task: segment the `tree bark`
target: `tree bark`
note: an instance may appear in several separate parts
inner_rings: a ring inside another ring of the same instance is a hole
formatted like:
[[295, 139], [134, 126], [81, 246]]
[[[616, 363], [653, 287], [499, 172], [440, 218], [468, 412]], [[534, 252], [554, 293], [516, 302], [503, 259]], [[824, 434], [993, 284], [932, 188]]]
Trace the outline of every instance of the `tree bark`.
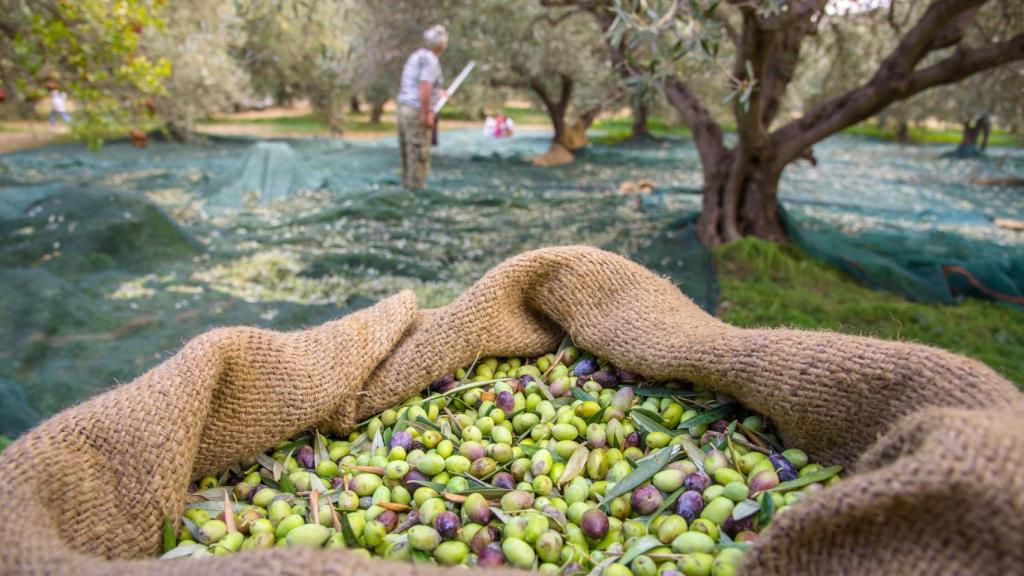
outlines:
[[352, 96], [350, 100], [350, 112], [356, 114], [361, 113], [361, 104], [358, 96]]
[[905, 120], [898, 120], [897, 131], [895, 138], [896, 143], [911, 143], [912, 141], [909, 131], [909, 123]]
[[[963, 124], [962, 139], [952, 156], [960, 158], [967, 158], [976, 157], [982, 155], [987, 147], [988, 139], [991, 127], [987, 114], [977, 117], [974, 121], [966, 120]], [[979, 137], [982, 139], [981, 144], [978, 143]]]
[[551, 94], [548, 88], [540, 78], [533, 77], [529, 78], [529, 86], [542, 102], [551, 121], [554, 132], [552, 144], [557, 144], [571, 151], [571, 143], [567, 141], [567, 131], [566, 114], [574, 86], [574, 82], [572, 78], [564, 74], [559, 77], [560, 81], [559, 94], [557, 98]]
[[382, 115], [384, 110], [385, 102], [373, 102], [371, 109], [370, 124], [377, 124], [381, 123], [382, 119]]
[[642, 101], [635, 101], [632, 107], [633, 120], [631, 138], [646, 138], [650, 136], [648, 125], [649, 103]]

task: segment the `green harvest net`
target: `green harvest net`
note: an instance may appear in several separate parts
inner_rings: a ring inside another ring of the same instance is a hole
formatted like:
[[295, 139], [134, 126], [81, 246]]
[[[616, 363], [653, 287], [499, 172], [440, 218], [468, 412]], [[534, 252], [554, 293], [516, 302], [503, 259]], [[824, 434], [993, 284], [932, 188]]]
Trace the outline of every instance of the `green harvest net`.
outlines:
[[[691, 141], [588, 147], [571, 166], [538, 169], [520, 158], [545, 151], [549, 135], [535, 132], [497, 141], [470, 130], [442, 133], [427, 190], [413, 193], [399, 188], [395, 138], [356, 143], [331, 140], [263, 141], [219, 138], [186, 145], [155, 141], [144, 151], [116, 141], [95, 154], [74, 143], [0, 155], [0, 434], [15, 435], [37, 420], [119, 381], [127, 381], [176, 351], [183, 341], [214, 326], [245, 324], [286, 330], [321, 323], [402, 289], [413, 289], [424, 307], [444, 304], [502, 259], [525, 250], [556, 244], [586, 243], [627, 255], [667, 276], [707, 310], [716, 308], [717, 290], [710, 254], [697, 241], [691, 223], [700, 206], [701, 170]], [[918, 300], [950, 303], [967, 294], [1018, 302], [1024, 290], [1024, 235], [995, 227], [993, 218], [1024, 219], [1024, 194], [1009, 187], [968, 185], [970, 178], [1024, 174], [1023, 150], [997, 151], [990, 160], [939, 160], [940, 147], [901, 147], [841, 136], [817, 146], [818, 169], [801, 164], [788, 169], [782, 185], [786, 221], [794, 237], [807, 251], [842, 267], [864, 282]], [[653, 180], [656, 191], [645, 195], [619, 195], [621, 182]]]

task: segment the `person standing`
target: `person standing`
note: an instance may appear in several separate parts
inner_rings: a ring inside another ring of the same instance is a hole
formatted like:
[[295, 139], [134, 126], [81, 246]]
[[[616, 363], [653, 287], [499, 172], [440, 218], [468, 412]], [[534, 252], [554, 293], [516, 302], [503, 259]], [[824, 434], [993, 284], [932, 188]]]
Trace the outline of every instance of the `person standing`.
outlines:
[[402, 162], [402, 186], [411, 189], [422, 189], [429, 169], [432, 129], [436, 121], [432, 106], [444, 95], [442, 71], [439, 58], [446, 48], [448, 38], [445, 26], [435, 25], [425, 31], [423, 36], [424, 46], [413, 53], [404, 64], [397, 101], [398, 130]]
[[67, 123], [71, 123], [71, 117], [67, 112], [67, 94], [59, 90], [58, 85], [54, 82], [48, 82], [47, 87], [49, 91], [51, 106], [51, 111], [49, 117], [49, 123], [52, 127], [56, 125], [56, 119], [58, 115]]

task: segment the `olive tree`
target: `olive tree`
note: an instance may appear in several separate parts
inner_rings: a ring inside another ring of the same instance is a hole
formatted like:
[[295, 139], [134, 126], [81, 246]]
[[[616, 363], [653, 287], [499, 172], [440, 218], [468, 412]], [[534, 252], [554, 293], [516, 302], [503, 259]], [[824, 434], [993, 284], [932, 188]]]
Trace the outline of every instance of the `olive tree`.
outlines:
[[165, 93], [154, 97], [155, 113], [171, 135], [179, 139], [187, 137], [192, 133], [196, 122], [214, 114], [230, 110], [233, 104], [250, 92], [248, 75], [232, 55], [232, 49], [242, 42], [241, 20], [237, 17], [233, 1], [179, 0], [166, 5], [163, 13], [165, 24], [162, 29], [148, 31], [143, 41], [147, 53], [172, 63], [171, 73], [165, 83]]
[[161, 0], [78, 0], [71, 2], [52, 0], [25, 2], [18, 0], [0, 0], [0, 82], [11, 105], [23, 112], [30, 109], [33, 103], [46, 96], [48, 84], [68, 93], [74, 106], [73, 133], [97, 147], [106, 138], [145, 123], [149, 118], [152, 96], [162, 93], [164, 80], [170, 73], [171, 63], [163, 58], [152, 58], [142, 48], [140, 41], [147, 32], [162, 25], [160, 13]]
[[[750, 235], [782, 241], [786, 236], [777, 205], [779, 179], [787, 165], [807, 155], [812, 145], [837, 132], [880, 113], [890, 105], [937, 86], [958, 82], [979, 72], [1024, 59], [1024, 33], [1020, 33], [1020, 3], [979, 0], [935, 0], [912, 2], [833, 2], [821, 0], [544, 0], [547, 5], [590, 12], [601, 25], [617, 66], [625, 67], [631, 75], [649, 77], [691, 127], [704, 171], [703, 207], [697, 230], [704, 243], [712, 245]], [[806, 108], [795, 118], [780, 114], [805, 52], [804, 48], [827, 22], [842, 23], [852, 18], [850, 8], [886, 14], [890, 6], [909, 11], [906, 25], [890, 28], [891, 47], [866, 77], [858, 78], [847, 89]], [[698, 60], [719, 68], [727, 87], [738, 139], [735, 145], [727, 146], [722, 125], [690, 81], [675, 68], [678, 61]], [[1014, 22], [1017, 29], [995, 34], [983, 24], [1001, 19]]]
[[585, 141], [583, 134], [603, 107], [615, 99], [619, 92], [600, 29], [591, 18], [568, 11], [554, 13], [535, 2], [510, 3], [503, 0], [483, 0], [469, 4], [456, 15], [464, 49], [473, 54], [480, 64], [479, 80], [491, 86], [527, 90], [549, 116], [553, 130], [552, 149], [564, 153], [579, 148]]

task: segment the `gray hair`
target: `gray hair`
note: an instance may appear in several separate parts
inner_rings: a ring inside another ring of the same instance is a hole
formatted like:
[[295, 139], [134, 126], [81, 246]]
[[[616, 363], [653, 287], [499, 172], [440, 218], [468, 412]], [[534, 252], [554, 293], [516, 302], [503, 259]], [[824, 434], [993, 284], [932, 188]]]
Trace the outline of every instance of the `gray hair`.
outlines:
[[442, 25], [434, 25], [426, 30], [423, 35], [424, 42], [427, 48], [434, 49], [446, 47], [448, 40], [448, 34], [446, 28]]

